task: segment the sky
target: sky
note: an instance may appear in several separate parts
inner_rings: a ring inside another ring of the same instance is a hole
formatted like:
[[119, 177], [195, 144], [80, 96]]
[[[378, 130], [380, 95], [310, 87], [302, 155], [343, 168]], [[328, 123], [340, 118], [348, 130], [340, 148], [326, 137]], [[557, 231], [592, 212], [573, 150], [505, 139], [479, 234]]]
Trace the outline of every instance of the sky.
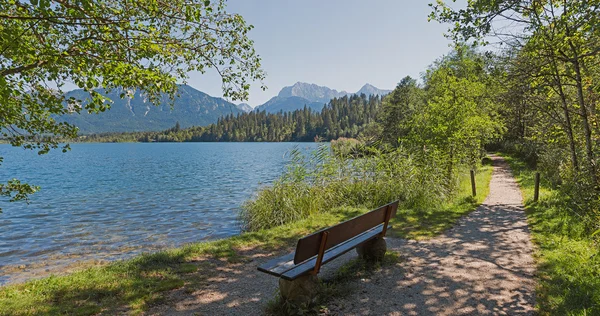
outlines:
[[[393, 89], [400, 80], [407, 75], [417, 78], [436, 59], [450, 51], [449, 42], [443, 35], [448, 26], [427, 19], [431, 9], [427, 4], [434, 0], [315, 0], [293, 1], [271, 0], [228, 0], [228, 11], [241, 14], [247, 22], [255, 27], [248, 35], [255, 43], [255, 49], [262, 59], [262, 65], [267, 74], [265, 83], [268, 88], [265, 92], [260, 89], [260, 83], [255, 82], [251, 87], [248, 103], [252, 106], [258, 106], [277, 94], [284, 87], [299, 82], [313, 83], [341, 91], [356, 92], [367, 82], [381, 89]], [[221, 80], [214, 70], [203, 74], [191, 73], [188, 82], [191, 86], [213, 96], [222, 96]]]

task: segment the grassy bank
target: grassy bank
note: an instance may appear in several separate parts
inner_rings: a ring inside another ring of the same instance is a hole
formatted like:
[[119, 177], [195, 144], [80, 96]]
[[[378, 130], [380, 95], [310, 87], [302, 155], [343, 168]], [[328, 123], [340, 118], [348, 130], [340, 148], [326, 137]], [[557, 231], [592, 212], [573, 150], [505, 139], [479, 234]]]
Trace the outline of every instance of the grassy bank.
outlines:
[[[74, 314], [81, 315], [127, 313], [138, 314], [154, 304], [160, 304], [170, 290], [177, 289], [190, 293], [205, 286], [216, 267], [226, 262], [244, 262], [249, 259], [251, 254], [258, 252], [279, 252], [291, 250], [297, 239], [309, 233], [364, 213], [367, 208], [337, 207], [330, 212], [314, 214], [303, 220], [269, 229], [246, 233], [230, 238], [211, 242], [199, 243], [172, 250], [137, 257], [130, 260], [116, 262], [105, 266], [90, 268], [63, 276], [55, 276], [0, 288], [0, 315], [59, 314]], [[435, 235], [454, 224], [459, 217], [474, 209], [483, 199], [487, 193], [491, 174], [491, 167], [484, 165], [477, 177], [479, 196], [475, 199], [470, 197], [470, 190], [468, 172], [461, 177], [460, 190], [452, 200], [439, 207], [424, 209], [401, 209], [393, 222], [394, 228], [391, 234], [411, 238], [422, 238]]]
[[599, 236], [593, 237], [585, 233], [584, 225], [579, 217], [570, 210], [569, 201], [557, 191], [551, 189], [542, 181], [540, 191], [540, 198], [537, 203], [533, 202], [535, 171], [530, 169], [521, 161], [510, 157], [506, 157], [523, 192], [528, 220], [532, 233], [533, 239], [538, 249], [536, 255], [538, 266], [537, 307], [540, 315], [600, 315], [600, 240]]

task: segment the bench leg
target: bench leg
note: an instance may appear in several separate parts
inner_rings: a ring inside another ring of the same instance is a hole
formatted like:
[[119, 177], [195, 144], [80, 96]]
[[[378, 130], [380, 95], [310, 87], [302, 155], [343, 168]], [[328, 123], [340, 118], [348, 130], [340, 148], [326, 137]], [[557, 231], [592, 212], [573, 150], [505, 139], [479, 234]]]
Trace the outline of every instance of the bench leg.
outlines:
[[308, 275], [302, 276], [292, 281], [290, 281], [280, 278], [279, 281], [279, 285], [280, 293], [283, 299], [293, 302], [297, 304], [309, 304], [316, 295], [318, 290], [319, 282], [317, 275], [310, 274]]
[[384, 258], [387, 248], [385, 239], [382, 237], [377, 237], [365, 242], [357, 247], [356, 250], [359, 256], [363, 259], [371, 261], [380, 261]]

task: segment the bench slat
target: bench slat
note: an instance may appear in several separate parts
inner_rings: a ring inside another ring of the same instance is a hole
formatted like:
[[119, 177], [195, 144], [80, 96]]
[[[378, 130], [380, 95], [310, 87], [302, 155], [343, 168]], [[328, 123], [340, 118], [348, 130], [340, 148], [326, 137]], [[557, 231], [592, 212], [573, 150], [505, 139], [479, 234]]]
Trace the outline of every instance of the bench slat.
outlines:
[[281, 257], [275, 258], [262, 265], [258, 267], [258, 270], [278, 277], [284, 272], [289, 270], [295, 266], [293, 262], [294, 252]]
[[[383, 230], [383, 223], [345, 242], [331, 248], [324, 254], [322, 264], [325, 264], [334, 259], [355, 248], [359, 245], [379, 235]], [[316, 256], [299, 264], [285, 272], [280, 277], [287, 280], [293, 280], [313, 270], [317, 260]]]

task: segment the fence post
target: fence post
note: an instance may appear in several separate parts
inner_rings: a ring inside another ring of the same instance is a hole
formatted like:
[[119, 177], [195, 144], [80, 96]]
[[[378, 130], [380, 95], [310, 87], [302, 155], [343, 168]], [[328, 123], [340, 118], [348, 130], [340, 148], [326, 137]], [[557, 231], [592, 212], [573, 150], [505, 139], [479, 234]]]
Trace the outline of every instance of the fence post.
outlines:
[[535, 183], [534, 198], [534, 202], [537, 202], [539, 198], [539, 193], [540, 177], [540, 173], [538, 172], [536, 172], [535, 177]]
[[470, 170], [470, 174], [472, 190], [472, 195], [475, 196], [476, 196], [476, 187], [475, 178], [475, 174], [474, 170]]

